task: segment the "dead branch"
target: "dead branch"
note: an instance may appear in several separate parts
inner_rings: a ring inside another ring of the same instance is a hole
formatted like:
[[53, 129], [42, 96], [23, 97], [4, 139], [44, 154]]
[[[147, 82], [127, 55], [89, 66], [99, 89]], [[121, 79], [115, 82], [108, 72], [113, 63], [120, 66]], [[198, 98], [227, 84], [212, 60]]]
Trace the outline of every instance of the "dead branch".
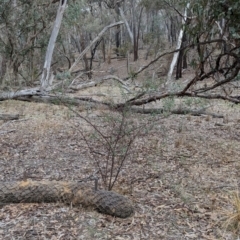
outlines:
[[116, 108], [123, 108], [126, 104], [130, 106], [139, 106], [152, 102], [163, 99], [169, 97], [174, 97], [172, 96], [179, 97], [195, 97], [209, 99], [219, 99], [226, 100], [230, 102], [236, 103], [236, 104], [240, 103], [240, 100], [237, 96], [236, 98], [229, 96], [224, 96], [220, 94], [200, 94], [189, 92], [184, 92], [184, 90], [176, 92], [169, 92], [158, 95], [150, 96], [152, 97], [147, 97], [143, 99], [139, 99], [134, 101], [129, 101], [124, 103], [120, 103], [116, 105]]
[[124, 24], [123, 20], [118, 22], [114, 23], [107, 26], [103, 28], [103, 29], [98, 35], [82, 52], [75, 61], [69, 70], [70, 74], [72, 72], [74, 68], [78, 63], [81, 59], [90, 49], [102, 36], [107, 30], [111, 28], [119, 25]]
[[11, 129], [13, 130], [4, 131], [0, 131], [0, 135], [7, 134], [13, 132], [17, 131], [15, 130], [17, 129]]
[[208, 44], [221, 42], [225, 42], [225, 40], [223, 39], [213, 39], [215, 40], [211, 40], [197, 43], [191, 44], [188, 45], [178, 49], [176, 49], [172, 51], [166, 52], [159, 55], [154, 59], [147, 64], [141, 67], [140, 67], [138, 71], [134, 72], [135, 73], [131, 75], [133, 76], [129, 76], [125, 78], [123, 79], [126, 80], [127, 80], [131, 78], [131, 77], [135, 77], [143, 71], [159, 60], [161, 58], [167, 55], [178, 52], [182, 51], [186, 51], [184, 50], [200, 45], [204, 45]]
[[65, 105], [78, 106], [85, 106], [86, 108], [86, 110], [90, 108], [97, 108], [97, 106], [101, 105], [108, 106], [106, 107], [110, 106], [110, 104], [103, 102], [98, 101], [93, 99], [89, 97], [67, 97], [60, 95], [38, 95], [34, 96], [23, 96], [16, 98], [17, 100], [31, 102], [39, 102], [48, 103], [56, 105], [67, 104]]
[[[205, 109], [194, 110], [188, 109], [177, 108], [179, 109], [170, 110], [169, 113], [173, 114], [182, 115], [190, 115], [195, 116], [208, 115], [213, 117], [214, 118], [223, 118], [224, 116], [220, 114], [217, 114], [208, 112], [207, 113]], [[166, 110], [162, 108], [150, 108], [146, 109], [140, 108], [136, 108], [132, 107], [131, 110], [132, 112], [144, 114], [162, 114], [167, 111]]]
[[42, 92], [38, 89], [40, 88], [32, 88], [28, 89], [16, 91], [6, 92], [1, 92], [0, 95], [0, 101], [2, 101], [10, 99], [15, 99], [19, 97], [23, 96], [27, 97], [25, 96], [41, 95]]
[[76, 86], [70, 86], [69, 88], [73, 90], [79, 90], [91, 87], [96, 86], [102, 83], [106, 80], [110, 80], [112, 79], [117, 81], [124, 87], [122, 88], [126, 89], [129, 93], [130, 91], [127, 86], [127, 85], [123, 80], [118, 77], [114, 75], [109, 75], [105, 76], [101, 78], [96, 79], [95, 81], [91, 81], [86, 83], [80, 84]]
[[[86, 110], [90, 108], [96, 108], [101, 105], [106, 107], [106, 109], [120, 111], [127, 105], [129, 106], [131, 111], [138, 113], [145, 114], [160, 114], [164, 113], [164, 109], [161, 108], [157, 109], [147, 109], [135, 108], [132, 106], [138, 106], [168, 97], [173, 96], [177, 96], [181, 97], [185, 96], [190, 97], [196, 97], [210, 99], [218, 99], [227, 100], [236, 103], [240, 103], [240, 100], [237, 96], [236, 98], [219, 95], [204, 95], [199, 94], [193, 95], [190, 93], [174, 92], [176, 93], [165, 93], [161, 95], [157, 96], [153, 96], [143, 99], [138, 99], [137, 97], [142, 97], [143, 93], [140, 94], [136, 97], [131, 99], [125, 103], [115, 104], [99, 101], [95, 100], [90, 97], [67, 97], [60, 95], [52, 95], [46, 94], [30, 95], [28, 94], [19, 96], [15, 96], [14, 99], [22, 101], [35, 102], [41, 102], [59, 105], [64, 104], [64, 105], [81, 106], [85, 106]], [[223, 116], [218, 114], [207, 112], [206, 108], [198, 110], [184, 109], [180, 109], [171, 110], [170, 113], [173, 114], [189, 114], [195, 116], [205, 115], [209, 115], [215, 118], [222, 118]], [[1, 114], [0, 119], [9, 120], [18, 119], [20, 115], [11, 115], [5, 116], [8, 114]]]
[[15, 120], [19, 119], [19, 114], [0, 114], [0, 120]]
[[185, 96], [191, 97], [195, 97], [209, 99], [219, 99], [228, 101], [233, 103], [238, 104], [240, 103], [240, 100], [238, 96], [224, 96], [220, 94], [195, 94], [195, 95], [191, 93], [186, 93]]

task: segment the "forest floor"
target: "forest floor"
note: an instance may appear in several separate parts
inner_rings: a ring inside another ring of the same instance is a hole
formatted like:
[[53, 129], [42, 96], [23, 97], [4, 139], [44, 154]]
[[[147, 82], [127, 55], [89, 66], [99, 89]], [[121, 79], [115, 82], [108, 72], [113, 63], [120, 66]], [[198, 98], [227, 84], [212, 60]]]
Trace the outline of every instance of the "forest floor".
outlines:
[[[137, 136], [134, 143], [133, 152], [133, 159], [127, 161], [124, 165], [118, 181], [113, 190], [125, 195], [132, 200], [135, 208], [135, 214], [129, 218], [125, 219], [116, 218], [87, 209], [68, 206], [61, 203], [23, 204], [11, 204], [3, 206], [0, 210], [0, 238], [7, 240], [14, 239], [50, 239], [54, 240], [81, 239], [146, 239], [150, 240], [159, 239], [237, 239], [240, 233], [225, 225], [228, 215], [235, 211], [233, 203], [234, 194], [238, 193], [240, 184], [240, 106], [222, 101], [196, 101], [191, 99], [192, 106], [199, 108], [206, 106], [210, 106], [208, 110], [214, 113], [223, 114], [224, 118], [215, 118], [205, 115], [200, 116], [180, 115], [150, 115], [132, 114], [131, 118], [140, 125], [149, 122], [149, 130], [147, 134]], [[7, 181], [28, 179], [39, 180], [45, 179], [52, 180], [78, 181], [92, 175], [96, 170], [94, 163], [89, 156], [89, 150], [79, 131], [83, 130], [90, 134], [92, 130], [84, 121], [66, 107], [41, 103], [34, 103], [9, 100], [0, 103], [1, 113], [18, 113], [22, 116], [19, 120], [0, 122], [0, 181]], [[100, 86], [79, 92], [80, 96], [96, 94], [101, 101], [100, 94], [112, 93], [119, 100], [121, 91], [113, 91], [114, 87], [112, 83], [107, 83]], [[80, 114], [87, 116], [95, 124], [102, 123], [102, 115], [107, 114], [116, 114], [104, 109], [91, 109], [85, 111], [80, 107], [76, 107]], [[150, 107], [159, 107], [158, 103], [153, 103]]]

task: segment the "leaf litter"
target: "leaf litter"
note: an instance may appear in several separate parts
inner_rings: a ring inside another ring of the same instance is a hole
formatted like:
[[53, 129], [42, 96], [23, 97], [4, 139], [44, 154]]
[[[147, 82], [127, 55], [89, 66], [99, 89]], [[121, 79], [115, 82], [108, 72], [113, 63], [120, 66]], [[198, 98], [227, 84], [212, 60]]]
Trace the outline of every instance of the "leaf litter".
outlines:
[[[240, 150], [239, 146], [240, 136], [240, 111], [238, 105], [230, 108], [226, 103], [217, 108], [213, 109], [230, 116], [228, 123], [222, 123], [223, 119], [214, 118], [208, 119], [204, 116], [171, 115], [167, 117], [154, 116], [155, 120], [154, 126], [147, 135], [139, 136], [134, 143], [134, 158], [124, 166], [114, 190], [129, 197], [135, 205], [135, 215], [126, 219], [120, 219], [98, 213], [90, 209], [78, 208], [65, 205], [61, 203], [23, 204], [22, 203], [5, 205], [0, 209], [0, 239], [15, 239], [140, 239], [236, 239], [239, 233], [233, 233], [223, 227], [222, 213], [223, 209], [234, 210], [228, 198], [229, 194], [239, 189]], [[13, 101], [7, 101], [1, 104], [1, 108], [6, 112], [16, 112], [21, 109], [23, 118], [18, 121], [2, 122], [0, 126], [1, 131], [12, 129], [17, 130], [1, 135], [0, 142], [0, 181], [22, 180], [28, 178], [35, 180], [47, 179], [52, 180], [78, 181], [87, 178], [96, 171], [93, 162], [90, 158], [88, 148], [76, 129], [80, 126], [88, 132], [89, 128], [78, 118], [70, 113], [66, 107]], [[144, 121], [148, 121], [152, 116], [135, 114], [133, 118], [140, 118]], [[97, 125], [99, 113], [95, 113], [92, 119]], [[94, 182], [89, 182], [90, 187], [94, 186]]]

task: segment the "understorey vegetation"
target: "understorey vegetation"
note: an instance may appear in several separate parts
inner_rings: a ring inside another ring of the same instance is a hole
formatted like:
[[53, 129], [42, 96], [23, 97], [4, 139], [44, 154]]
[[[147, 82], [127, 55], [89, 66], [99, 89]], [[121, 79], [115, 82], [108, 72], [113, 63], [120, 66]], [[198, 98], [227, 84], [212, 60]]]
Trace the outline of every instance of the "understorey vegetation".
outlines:
[[[47, 205], [29, 205], [29, 211], [19, 202], [19, 208], [9, 205], [2, 208], [0, 214], [0, 236], [4, 239], [36, 238], [47, 239], [236, 239], [240, 236], [239, 165], [240, 115], [240, 2], [235, 0], [207, 1], [203, 0], [48, 0], [0, 0], [0, 180], [4, 182], [3, 186], [10, 186], [12, 181], [16, 182], [16, 189], [23, 184], [26, 188], [29, 178], [31, 184], [45, 183], [56, 185], [77, 182], [94, 191], [105, 191], [112, 196], [110, 213], [114, 212], [114, 191], [126, 196], [135, 207], [127, 213], [135, 213], [128, 219], [122, 220], [88, 211], [65, 206], [53, 208]], [[68, 203], [73, 200], [70, 195]]]

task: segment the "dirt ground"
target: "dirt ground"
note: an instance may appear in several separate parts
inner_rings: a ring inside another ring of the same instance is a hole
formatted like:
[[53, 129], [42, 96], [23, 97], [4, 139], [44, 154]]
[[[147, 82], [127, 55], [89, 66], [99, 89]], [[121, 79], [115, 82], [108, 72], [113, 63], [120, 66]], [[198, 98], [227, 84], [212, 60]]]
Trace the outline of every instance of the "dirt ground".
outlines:
[[[137, 154], [133, 162], [127, 162], [119, 179], [121, 183], [116, 185], [115, 191], [125, 194], [132, 200], [135, 206], [135, 215], [127, 219], [118, 219], [80, 208], [74, 208], [60, 204], [12, 204], [2, 207], [0, 211], [0, 235], [2, 239], [236, 239], [236, 235], [225, 229], [223, 225], [224, 210], [230, 211], [234, 210], [230, 200], [232, 193], [239, 189], [240, 152], [239, 144], [240, 138], [240, 110], [239, 106], [217, 101], [213, 109], [226, 118], [214, 118], [206, 116], [195, 117], [182, 115], [156, 116], [154, 128], [146, 136], [136, 139], [135, 146]], [[93, 164], [89, 159], [86, 147], [77, 130], [79, 125], [84, 126], [82, 121], [65, 107], [36, 103], [28, 103], [17, 101], [6, 101], [1, 104], [1, 111], [8, 113], [21, 113], [21, 120], [2, 122], [0, 126], [0, 177], [1, 181], [19, 180], [30, 178], [36, 180], [46, 179], [53, 180], [78, 180], [90, 176], [94, 171]], [[93, 111], [91, 118], [97, 123], [100, 112]], [[141, 118], [146, 121], [150, 116], [135, 115], [134, 118]], [[129, 185], [131, 179], [135, 180], [133, 184]]]
[[[92, 210], [68, 206], [61, 203], [23, 204], [11, 204], [3, 206], [0, 210], [0, 239], [40, 239], [62, 240], [75, 239], [146, 239], [150, 240], [161, 239], [229, 239], [237, 239], [240, 233], [225, 226], [227, 214], [235, 211], [231, 200], [234, 193], [238, 192], [240, 183], [240, 106], [222, 101], [213, 101], [209, 102], [205, 100], [194, 103], [196, 108], [210, 105], [209, 111], [223, 116], [223, 118], [215, 118], [205, 115], [200, 116], [180, 115], [150, 115], [132, 114], [133, 120], [139, 119], [139, 124], [149, 121], [154, 121], [153, 127], [146, 135], [137, 137], [134, 146], [134, 158], [125, 164], [114, 190], [129, 197], [135, 206], [135, 213], [131, 218], [121, 219], [101, 214]], [[66, 107], [62, 106], [8, 100], [0, 103], [0, 113], [18, 113], [22, 116], [19, 120], [0, 122], [0, 181], [7, 181], [28, 179], [39, 180], [43, 179], [54, 180], [78, 181], [88, 177], [96, 171], [94, 164], [89, 157], [88, 149], [79, 132], [79, 127], [87, 132], [91, 131], [90, 127]], [[113, 90], [111, 83], [77, 93], [82, 96], [105, 96], [110, 92], [117, 100], [121, 91]], [[86, 112], [79, 106], [80, 113], [88, 116], [94, 124], [98, 124], [103, 113], [112, 114], [106, 110], [92, 109]], [[151, 107], [156, 107], [158, 103], [153, 103]]]

